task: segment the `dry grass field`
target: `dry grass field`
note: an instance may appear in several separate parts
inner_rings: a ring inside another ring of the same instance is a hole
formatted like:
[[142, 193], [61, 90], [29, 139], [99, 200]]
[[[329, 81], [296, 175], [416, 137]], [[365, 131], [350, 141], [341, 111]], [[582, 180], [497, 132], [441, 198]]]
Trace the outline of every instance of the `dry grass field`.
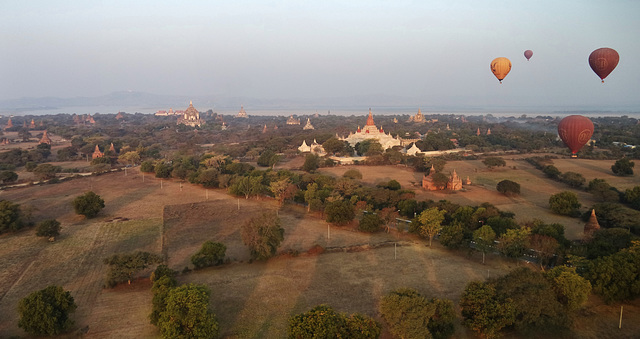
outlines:
[[[426, 247], [424, 242], [411, 236], [385, 233], [369, 235], [356, 232], [351, 227], [331, 228], [317, 216], [308, 216], [301, 206], [287, 205], [279, 212], [286, 235], [280, 253], [298, 252], [298, 256], [285, 254], [266, 262], [249, 263], [249, 255], [240, 238], [239, 228], [247, 219], [277, 207], [273, 201], [236, 199], [219, 190], [208, 190], [192, 185], [146, 177], [134, 170], [78, 179], [54, 185], [35, 186], [0, 192], [0, 199], [10, 200], [32, 209], [34, 222], [53, 217], [62, 223], [62, 234], [53, 244], [36, 237], [32, 229], [0, 236], [0, 338], [15, 336], [29, 337], [17, 326], [16, 306], [19, 300], [31, 292], [51, 284], [58, 284], [71, 291], [79, 307], [75, 315], [76, 331], [65, 337], [102, 338], [154, 338], [160, 335], [147, 319], [151, 308], [150, 282], [146, 278], [112, 289], [102, 289], [106, 268], [101, 260], [115, 253], [141, 250], [167, 254], [169, 266], [178, 271], [189, 264], [190, 257], [207, 240], [222, 241], [227, 247], [228, 265], [191, 272], [178, 278], [183, 283], [204, 283], [212, 289], [212, 310], [218, 317], [224, 338], [281, 338], [286, 336], [287, 318], [324, 302], [340, 312], [358, 312], [377, 317], [377, 304], [381, 296], [398, 287], [414, 287], [424, 295], [458, 300], [467, 282], [506, 273], [517, 264], [489, 255], [486, 265], [480, 264], [480, 257], [451, 252], [435, 244], [433, 248]], [[474, 204], [489, 201], [506, 210], [506, 206], [517, 206], [519, 201], [501, 197], [490, 183], [507, 174], [516, 177], [533, 181], [532, 185], [547, 183], [546, 190], [565, 189], [525, 168], [524, 162], [513, 161], [519, 170], [505, 169], [487, 171], [480, 162], [450, 162], [446, 169], [455, 168], [463, 176], [477, 168], [470, 176], [473, 181], [483, 183], [466, 192], [451, 194], [419, 192], [419, 198], [446, 199]], [[615, 306], [600, 305], [595, 299], [585, 312], [575, 338], [629, 337], [640, 332], [640, 304], [625, 305], [626, 319], [639, 319], [618, 335], [612, 337], [608, 319], [615, 321]], [[91, 188], [105, 200], [106, 207], [96, 219], [86, 220], [73, 212], [70, 201]], [[403, 168], [389, 167], [359, 167], [368, 182], [396, 179], [406, 188], [420, 176]], [[534, 200], [535, 193], [523, 193], [522, 201], [542, 211], [545, 205]], [[473, 338], [471, 334], [458, 325], [457, 338]], [[308, 253], [316, 244], [328, 249], [324, 254]], [[349, 167], [330, 168], [329, 173], [340, 174]]]

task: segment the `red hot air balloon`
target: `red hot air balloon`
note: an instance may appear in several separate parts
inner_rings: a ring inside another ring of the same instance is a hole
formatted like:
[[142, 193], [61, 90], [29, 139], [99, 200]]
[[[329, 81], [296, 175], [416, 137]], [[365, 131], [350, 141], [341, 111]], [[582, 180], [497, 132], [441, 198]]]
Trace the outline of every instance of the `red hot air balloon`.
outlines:
[[528, 60], [532, 57], [533, 53], [531, 50], [526, 50], [525, 52], [524, 50], [524, 55], [527, 60], [530, 61]]
[[571, 115], [562, 119], [558, 125], [558, 133], [560, 137], [565, 144], [572, 152], [572, 157], [577, 157], [576, 154], [590, 139], [594, 130], [594, 126], [590, 119], [579, 115]]
[[589, 59], [589, 64], [592, 69], [601, 79], [603, 84], [605, 78], [615, 69], [619, 61], [619, 55], [614, 49], [608, 48], [600, 48], [595, 50], [590, 54]]

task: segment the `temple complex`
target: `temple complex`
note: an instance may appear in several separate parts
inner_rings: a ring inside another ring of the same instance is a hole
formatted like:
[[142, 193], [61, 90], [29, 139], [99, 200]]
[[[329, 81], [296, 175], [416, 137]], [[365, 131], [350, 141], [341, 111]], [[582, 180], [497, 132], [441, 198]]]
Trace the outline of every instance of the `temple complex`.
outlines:
[[311, 145], [307, 145], [306, 140], [305, 141], [304, 139], [302, 145], [297, 149], [302, 153], [309, 152], [317, 154], [323, 154], [326, 152], [325, 151], [321, 144], [317, 143], [316, 139], [315, 138], [313, 142]]
[[194, 108], [192, 103], [190, 100], [190, 105], [184, 112], [177, 120], [177, 125], [183, 124], [187, 126], [195, 127], [200, 126], [205, 122], [200, 118], [200, 113]]
[[459, 177], [454, 169], [451, 175], [447, 184], [447, 189], [452, 190], [461, 190], [463, 186], [461, 178]]
[[421, 112], [420, 107], [417, 113], [413, 116], [410, 116], [408, 122], [420, 123], [424, 123], [426, 122], [426, 118], [424, 116]]
[[383, 149], [387, 149], [396, 146], [401, 146], [401, 140], [393, 137], [389, 134], [385, 133], [382, 127], [379, 129], [376, 127], [373, 119], [371, 109], [370, 109], [366, 124], [362, 130], [359, 126], [355, 133], [351, 133], [345, 138], [340, 138], [340, 140], [346, 141], [353, 147], [358, 143], [368, 139], [372, 139], [377, 141], [381, 144]]
[[248, 116], [242, 105], [241, 104], [241, 108], [237, 115], [236, 114], [235, 118], [248, 118]]
[[286, 122], [287, 125], [300, 125], [300, 120], [299, 118], [297, 119], [292, 116], [294, 115], [290, 115]]
[[[423, 175], [422, 186], [423, 189], [432, 191], [445, 189], [450, 190], [462, 190], [463, 186], [463, 181], [458, 175], [454, 169], [449, 177], [446, 186], [438, 185], [435, 183], [433, 177], [435, 173], [435, 169], [432, 165], [428, 175]], [[471, 185], [470, 177], [466, 177], [468, 178], [464, 181], [464, 185]]]
[[314, 128], [312, 124], [310, 122], [310, 118], [308, 118], [307, 121], [306, 125], [303, 128], [303, 130], [314, 130]]
[[45, 130], [42, 137], [41, 138], [39, 142], [41, 144], [51, 144], [51, 140], [48, 136], [47, 134], [47, 130]]

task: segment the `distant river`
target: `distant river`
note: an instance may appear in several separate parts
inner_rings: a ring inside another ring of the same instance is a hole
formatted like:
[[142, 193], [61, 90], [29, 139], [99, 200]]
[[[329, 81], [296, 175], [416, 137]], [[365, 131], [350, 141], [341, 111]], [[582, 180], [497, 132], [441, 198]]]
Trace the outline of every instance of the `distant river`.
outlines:
[[[563, 112], [559, 111], [549, 112], [520, 111], [516, 109], [512, 111], [504, 110], [443, 110], [424, 108], [421, 112], [426, 115], [439, 114], [448, 115], [452, 114], [456, 115], [477, 116], [490, 114], [496, 117], [521, 117], [524, 113], [527, 117], [546, 116], [564, 116], [578, 114], [593, 117], [615, 116], [619, 117], [625, 115], [632, 118], [640, 119], [640, 112], [601, 112], [571, 111]], [[90, 106], [84, 107], [79, 106], [61, 108], [33, 109], [17, 111], [0, 111], [2, 115], [9, 116], [72, 114], [115, 114], [121, 111], [128, 113], [154, 114], [158, 110], [169, 110], [169, 107], [132, 107], [110, 106]], [[267, 116], [312, 115], [316, 113], [323, 115], [351, 116], [350, 115], [360, 116], [368, 114], [368, 108], [358, 109], [349, 108], [323, 109], [264, 109], [245, 107], [245, 111], [250, 115]], [[372, 107], [373, 115], [414, 115], [418, 110], [414, 107]], [[215, 113], [226, 115], [236, 115], [239, 109], [220, 109], [204, 107], [195, 107], [202, 112], [212, 109]], [[187, 108], [173, 107], [174, 111]]]

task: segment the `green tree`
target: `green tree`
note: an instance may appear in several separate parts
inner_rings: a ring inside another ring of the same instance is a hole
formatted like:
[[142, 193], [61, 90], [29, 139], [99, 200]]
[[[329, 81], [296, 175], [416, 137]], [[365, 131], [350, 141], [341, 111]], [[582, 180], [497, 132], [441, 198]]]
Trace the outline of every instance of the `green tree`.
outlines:
[[499, 237], [498, 242], [499, 240], [498, 248], [503, 255], [516, 259], [524, 255], [527, 248], [528, 237], [530, 233], [530, 229], [526, 227], [523, 227], [519, 229], [508, 229], [505, 234]]
[[148, 252], [136, 251], [138, 252], [128, 253], [116, 254], [104, 259], [104, 264], [109, 266], [105, 281], [105, 285], [108, 287], [115, 287], [118, 283], [127, 282], [130, 284], [134, 278], [135, 274], [147, 268], [153, 264], [161, 263], [163, 259], [159, 256]]
[[51, 285], [41, 290], [32, 293], [19, 301], [18, 307], [19, 319], [18, 326], [30, 334], [54, 336], [68, 331], [73, 325], [73, 321], [68, 316], [75, 311], [77, 307], [71, 294], [60, 286]]
[[221, 243], [210, 241], [206, 241], [202, 246], [200, 250], [191, 257], [191, 261], [197, 270], [205, 267], [221, 265], [224, 261], [226, 249], [225, 245]]
[[384, 222], [378, 214], [372, 213], [366, 213], [368, 214], [363, 214], [359, 221], [358, 230], [371, 233], [379, 231]]
[[0, 172], [0, 182], [3, 184], [12, 183], [18, 180], [18, 174], [12, 171], [6, 170], [8, 171], [4, 171]]
[[151, 290], [153, 295], [152, 302], [152, 311], [149, 316], [151, 324], [158, 326], [158, 324], [161, 314], [166, 310], [167, 304], [167, 297], [171, 289], [175, 288], [177, 286], [177, 282], [173, 276], [162, 275], [153, 280], [153, 284]]
[[560, 176], [561, 181], [567, 184], [572, 187], [578, 188], [583, 186], [586, 181], [586, 179], [580, 173], [572, 172], [568, 172], [562, 173]]
[[158, 178], [170, 178], [173, 170], [173, 166], [168, 163], [164, 161], [159, 161], [155, 164], [154, 169], [155, 177]]
[[142, 162], [140, 167], [140, 171], [144, 173], [151, 173], [155, 172], [155, 165], [153, 161], [151, 160], [147, 160]]
[[545, 278], [550, 281], [552, 287], [556, 294], [556, 299], [569, 311], [574, 311], [580, 308], [587, 300], [591, 292], [592, 287], [589, 281], [577, 274], [575, 267], [558, 266], [545, 273]]
[[37, 236], [50, 238], [58, 236], [60, 234], [61, 224], [57, 220], [53, 219], [49, 219], [41, 222], [37, 225], [36, 234]]
[[135, 165], [139, 163], [141, 159], [139, 153], [136, 151], [130, 151], [120, 155], [118, 158], [118, 162], [122, 163], [126, 165]]
[[394, 291], [383, 297], [380, 303], [380, 312], [383, 318], [388, 325], [390, 332], [395, 336], [401, 338], [433, 338], [428, 326], [431, 319], [436, 314], [436, 305], [430, 302], [415, 290], [407, 288], [403, 288]]
[[272, 167], [273, 168], [280, 158], [281, 157], [274, 152], [270, 150], [265, 150], [260, 156], [257, 161], [258, 166], [268, 167]]
[[603, 179], [596, 178], [590, 181], [588, 185], [587, 191], [599, 200], [605, 202], [619, 202], [619, 196], [618, 192]]
[[446, 186], [449, 180], [448, 176], [440, 172], [436, 172], [432, 177], [434, 185], [439, 189], [443, 189], [447, 187]]
[[258, 217], [251, 219], [241, 227], [241, 235], [243, 243], [249, 248], [252, 260], [264, 260], [273, 256], [284, 239], [284, 230], [281, 226], [279, 217], [274, 212], [267, 212]]
[[74, 209], [77, 214], [83, 215], [88, 218], [92, 218], [96, 216], [105, 206], [104, 201], [100, 196], [91, 191], [77, 197], [72, 201]]
[[24, 225], [23, 219], [20, 207], [20, 205], [7, 200], [0, 200], [0, 234], [9, 231], [16, 231], [22, 228]]
[[278, 202], [278, 206], [281, 207], [286, 199], [293, 197], [297, 189], [295, 185], [292, 184], [290, 178], [286, 178], [276, 181], [272, 181], [269, 187], [270, 191], [273, 193], [275, 198]]
[[327, 153], [334, 154], [338, 154], [343, 153], [346, 149], [346, 142], [340, 140], [335, 137], [332, 137], [328, 139], [322, 144], [322, 146]]
[[637, 210], [640, 210], [640, 186], [635, 186], [634, 188], [628, 189], [625, 190], [624, 197], [625, 202], [629, 204], [630, 206], [631, 207]]
[[421, 213], [418, 217], [420, 224], [420, 234], [429, 239], [429, 246], [431, 247], [432, 243], [432, 239], [439, 233], [442, 228], [442, 224], [446, 211], [438, 209], [437, 207], [433, 207], [426, 210]]
[[315, 154], [310, 154], [305, 155], [305, 161], [302, 167], [302, 170], [306, 172], [314, 172], [319, 166], [319, 156]]
[[504, 297], [497, 292], [495, 286], [492, 284], [473, 281], [467, 285], [460, 300], [460, 307], [464, 325], [485, 338], [493, 338], [498, 337], [501, 330], [510, 325], [515, 321], [515, 306], [512, 299]]
[[358, 339], [373, 338], [379, 338], [381, 331], [381, 326], [374, 320], [368, 317], [358, 314], [354, 314], [348, 316], [335, 312], [330, 306], [324, 305], [319, 305], [307, 312], [295, 315], [289, 318], [288, 334], [288, 338], [294, 339], [313, 338], [324, 338], [328, 339], [333, 338], [354, 338]]
[[60, 172], [60, 167], [58, 166], [54, 166], [50, 164], [39, 164], [33, 171], [34, 174], [38, 180], [47, 180], [55, 178], [56, 174], [56, 173]]
[[552, 165], [546, 165], [542, 170], [544, 174], [548, 177], [552, 179], [557, 179], [561, 174], [561, 172], [559, 170], [559, 169]]
[[307, 184], [307, 188], [304, 192], [304, 197], [305, 201], [307, 204], [307, 212], [310, 212], [312, 203], [314, 200], [318, 199], [318, 184], [316, 183], [312, 183], [308, 185]]
[[633, 168], [635, 164], [627, 158], [623, 158], [618, 160], [617, 160], [614, 165], [613, 164], [611, 168], [613, 173], [620, 176], [629, 176], [633, 175]]
[[477, 250], [481, 251], [483, 255], [483, 259], [482, 263], [485, 264], [485, 253], [489, 251], [493, 246], [496, 237], [495, 233], [491, 227], [487, 225], [485, 225], [473, 232], [473, 240], [475, 243]]
[[516, 182], [509, 180], [503, 180], [498, 183], [496, 187], [497, 191], [507, 196], [519, 195], [520, 193], [520, 184]]
[[640, 296], [640, 264], [640, 242], [636, 241], [633, 246], [611, 255], [595, 259], [590, 264], [587, 271], [583, 276], [591, 282], [594, 293], [600, 295], [607, 303], [629, 300]]
[[158, 322], [158, 326], [164, 338], [214, 338], [218, 336], [219, 326], [215, 315], [208, 310], [209, 305], [210, 293], [209, 288], [204, 285], [189, 284], [170, 289], [166, 297], [166, 308], [160, 315]]
[[244, 195], [246, 200], [247, 199], [252, 196], [256, 196], [262, 192], [266, 187], [262, 184], [263, 178], [262, 176], [244, 176], [236, 179], [233, 183], [229, 188], [229, 193], [236, 195]]
[[329, 202], [325, 208], [326, 221], [338, 225], [343, 225], [348, 223], [352, 221], [355, 216], [355, 212], [354, 207], [350, 202], [342, 200], [335, 201]]
[[506, 162], [503, 158], [499, 157], [487, 157], [482, 161], [484, 165], [491, 169], [495, 167], [502, 167], [506, 166]]
[[438, 299], [434, 298], [430, 300], [430, 304], [432, 304], [436, 307], [434, 316], [429, 321], [428, 326], [427, 326], [434, 339], [446, 339], [452, 337], [455, 331], [455, 327], [454, 323], [456, 319], [456, 313], [454, 303], [448, 299]]
[[554, 238], [550, 236], [538, 234], [532, 234], [529, 238], [528, 243], [530, 248], [534, 250], [535, 255], [538, 259], [541, 269], [548, 265], [551, 259], [556, 253], [559, 247], [558, 241]]
[[549, 205], [551, 210], [555, 213], [562, 215], [575, 216], [579, 215], [579, 209], [581, 205], [576, 194], [568, 191], [564, 191], [553, 195], [549, 198]]
[[440, 232], [439, 240], [441, 244], [448, 248], [453, 249], [457, 249], [462, 247], [466, 245], [465, 232], [465, 228], [458, 222], [456, 222], [448, 226], [444, 226]]

